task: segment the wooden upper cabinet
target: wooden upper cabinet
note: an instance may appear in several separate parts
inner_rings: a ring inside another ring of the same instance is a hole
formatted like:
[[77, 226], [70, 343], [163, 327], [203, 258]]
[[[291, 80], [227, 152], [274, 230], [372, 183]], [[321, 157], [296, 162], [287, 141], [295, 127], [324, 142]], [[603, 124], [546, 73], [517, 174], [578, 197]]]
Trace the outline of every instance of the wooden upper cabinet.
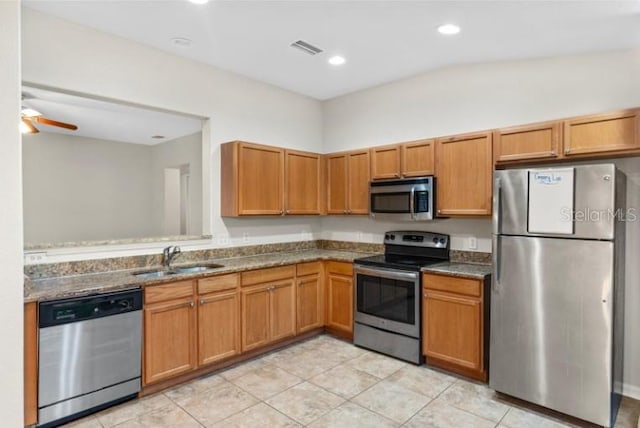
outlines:
[[279, 148], [243, 142], [236, 141], [221, 145], [221, 210], [222, 216], [265, 215], [280, 215], [284, 213], [283, 203], [284, 177], [284, 150]]
[[493, 149], [496, 164], [527, 160], [550, 159], [558, 158], [561, 154], [562, 136], [562, 122], [558, 121], [501, 129], [494, 132]]
[[568, 157], [601, 153], [616, 152], [634, 152], [640, 150], [640, 110], [636, 109], [570, 119], [564, 122], [564, 155]]
[[290, 214], [313, 215], [321, 214], [322, 189], [322, 158], [319, 154], [289, 150], [285, 150], [285, 213]]
[[347, 157], [348, 161], [348, 179], [347, 183], [348, 197], [348, 214], [369, 214], [369, 192], [370, 170], [369, 150], [360, 151], [350, 152]]
[[436, 207], [438, 216], [485, 216], [491, 214], [492, 179], [493, 166], [492, 157], [492, 136], [490, 132], [470, 134], [437, 139], [436, 147], [437, 201]]
[[431, 139], [422, 140], [404, 143], [401, 146], [401, 173], [403, 177], [416, 177], [430, 175], [434, 175], [434, 154], [435, 140]]
[[318, 154], [244, 142], [234, 141], [221, 145], [221, 214], [225, 217], [263, 215], [317, 215], [323, 213], [324, 201], [324, 158]]
[[400, 178], [401, 174], [401, 149], [399, 145], [393, 145], [389, 146], [383, 146], [370, 149], [371, 163], [371, 180]]
[[327, 156], [327, 214], [347, 214], [347, 154], [333, 154]]
[[375, 147], [370, 150], [371, 162], [371, 180], [402, 178], [403, 177], [416, 177], [434, 174], [434, 152], [435, 140], [431, 139], [427, 139], [386, 146]]
[[370, 174], [370, 161], [369, 150], [360, 150], [350, 152], [331, 154], [327, 155], [327, 214], [369, 214], [369, 203], [368, 199]]

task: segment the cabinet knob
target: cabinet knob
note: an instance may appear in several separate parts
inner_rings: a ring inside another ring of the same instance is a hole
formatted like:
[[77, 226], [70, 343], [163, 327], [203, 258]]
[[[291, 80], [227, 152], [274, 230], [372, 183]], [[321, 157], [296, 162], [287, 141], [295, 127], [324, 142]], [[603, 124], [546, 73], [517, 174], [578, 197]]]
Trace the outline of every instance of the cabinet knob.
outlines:
[[565, 149], [564, 153], [567, 154], [569, 154], [571, 151], [572, 150], [568, 148], [566, 149]]
[[426, 298], [427, 298], [427, 293], [423, 293], [423, 297]]
[[352, 212], [351, 208], [350, 210], [349, 208], [348, 213], [351, 214]]
[[283, 215], [284, 213], [284, 211], [282, 210], [280, 210], [280, 215]]
[[347, 214], [348, 211], [346, 209], [342, 211], [344, 212], [342, 213]]
[[549, 153], [553, 156], [557, 155], [556, 154], [556, 151], [554, 150], [553, 150]]
[[290, 214], [290, 210], [286, 210], [286, 214]]
[[200, 305], [204, 305], [206, 303], [204, 299], [201, 299], [200, 301]]
[[189, 305], [189, 306], [193, 308], [195, 306], [195, 302], [191, 301]]

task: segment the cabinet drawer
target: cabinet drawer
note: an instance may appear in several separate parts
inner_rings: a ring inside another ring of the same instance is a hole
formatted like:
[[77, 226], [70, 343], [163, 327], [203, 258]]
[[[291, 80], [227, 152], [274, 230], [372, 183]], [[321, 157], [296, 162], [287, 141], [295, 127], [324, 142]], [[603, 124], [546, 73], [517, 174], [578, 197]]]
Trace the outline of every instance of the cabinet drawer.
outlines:
[[295, 277], [295, 266], [293, 265], [284, 266], [250, 271], [241, 273], [241, 285], [245, 286], [257, 284]]
[[232, 289], [236, 288], [239, 285], [240, 275], [236, 273], [230, 274], [206, 278], [198, 280], [198, 294], [204, 294], [217, 291]]
[[438, 275], [424, 274], [423, 277], [423, 288], [431, 290], [437, 290], [465, 295], [478, 297], [481, 296], [482, 285], [482, 281], [475, 279], [462, 278]]
[[307, 263], [301, 263], [296, 265], [296, 273], [297, 277], [319, 273], [321, 270], [321, 262], [309, 262]]
[[342, 262], [330, 261], [327, 264], [327, 271], [331, 273], [344, 275], [349, 276], [353, 275], [353, 263]]
[[166, 284], [146, 287], [144, 291], [145, 304], [148, 304], [166, 301], [180, 298], [193, 296], [194, 290], [194, 281], [182, 281]]

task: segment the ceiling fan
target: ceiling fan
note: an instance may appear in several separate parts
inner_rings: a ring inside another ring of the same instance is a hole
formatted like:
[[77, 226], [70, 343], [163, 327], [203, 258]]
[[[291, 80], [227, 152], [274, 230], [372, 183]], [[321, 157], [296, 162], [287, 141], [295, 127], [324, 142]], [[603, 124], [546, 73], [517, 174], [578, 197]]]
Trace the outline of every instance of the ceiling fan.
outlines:
[[[78, 129], [76, 125], [58, 121], [44, 117], [41, 113], [34, 109], [23, 106], [21, 110], [21, 116], [20, 129], [22, 133], [36, 133], [40, 132], [34, 124], [38, 124], [63, 128], [74, 131]], [[27, 98], [23, 93], [23, 100]]]

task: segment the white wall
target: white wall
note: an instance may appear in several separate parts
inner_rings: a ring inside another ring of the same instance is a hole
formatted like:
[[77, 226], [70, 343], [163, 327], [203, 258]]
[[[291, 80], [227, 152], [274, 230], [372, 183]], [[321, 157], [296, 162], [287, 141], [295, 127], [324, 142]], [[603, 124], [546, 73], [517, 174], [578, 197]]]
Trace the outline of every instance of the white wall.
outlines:
[[[515, 125], [624, 108], [640, 106], [640, 50], [631, 50], [573, 57], [454, 66], [441, 69], [327, 101], [323, 105], [324, 134], [323, 147], [325, 153]], [[385, 230], [414, 228], [452, 234], [451, 244], [453, 249], [471, 250], [467, 245], [469, 236], [478, 237], [478, 251], [490, 251], [490, 219], [451, 219], [428, 223], [387, 223], [358, 218], [327, 218], [322, 221], [323, 237], [346, 241], [359, 237], [366, 242], [381, 242]]]
[[[211, 161], [211, 198], [213, 246], [242, 245], [270, 242], [284, 242], [318, 235], [320, 221], [316, 218], [296, 218], [227, 220], [220, 217], [220, 200], [218, 192], [220, 185], [220, 143], [238, 139], [296, 149], [318, 151], [322, 148], [322, 109], [319, 101], [293, 93], [210, 66], [174, 56], [168, 53], [24, 8], [23, 13], [23, 81], [151, 106], [210, 118], [209, 142]], [[103, 258], [113, 255], [107, 251], [100, 254]]]
[[50, 243], [149, 237], [162, 235], [161, 228], [154, 228], [150, 219], [152, 215], [152, 154], [153, 146], [125, 143], [45, 132], [31, 135], [27, 134], [23, 137], [23, 186], [25, 243]]
[[0, 391], [0, 418], [3, 426], [12, 427], [23, 426], [23, 298], [21, 169], [21, 141], [17, 126], [20, 110], [20, 1], [1, 1], [0, 6], [0, 83], [0, 143], [1, 148], [0, 165], [0, 275], [2, 282], [0, 289], [0, 335], [4, 352], [0, 353], [0, 377], [2, 384]]
[[[152, 163], [151, 168], [151, 193], [153, 200], [152, 216], [155, 226], [155, 230], [162, 230], [163, 196], [165, 192], [162, 186], [165, 168], [178, 168], [183, 165], [189, 165], [190, 175], [190, 223], [192, 227], [191, 235], [202, 235], [202, 145], [202, 132], [175, 139], [164, 143], [151, 146]], [[178, 225], [180, 215], [178, 211]]]
[[[451, 67], [324, 102], [324, 151], [330, 152], [521, 124], [565, 117], [640, 106], [640, 49], [572, 57]], [[479, 250], [490, 251], [491, 220], [449, 219], [426, 223], [386, 223], [359, 218], [324, 218], [322, 222], [323, 236], [330, 239], [380, 242], [385, 230], [414, 228], [452, 234], [452, 248], [466, 249], [468, 235], [477, 236]], [[625, 394], [640, 398], [640, 310], [640, 267], [636, 261], [640, 258], [640, 221], [627, 224], [626, 260], [627, 264], [625, 355]], [[640, 158], [628, 158], [614, 161], [629, 176], [628, 203], [640, 211]]]

